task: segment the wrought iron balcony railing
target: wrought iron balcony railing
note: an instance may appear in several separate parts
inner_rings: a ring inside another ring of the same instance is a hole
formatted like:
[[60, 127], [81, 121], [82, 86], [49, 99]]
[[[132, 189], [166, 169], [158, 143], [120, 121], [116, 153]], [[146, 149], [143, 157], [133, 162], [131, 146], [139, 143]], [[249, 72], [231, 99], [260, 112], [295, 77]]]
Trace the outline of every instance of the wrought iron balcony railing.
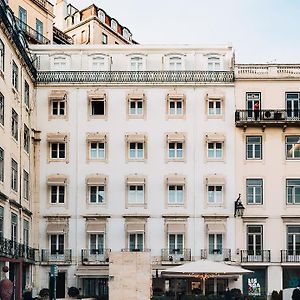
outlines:
[[116, 83], [175, 83], [226, 83], [233, 82], [234, 78], [233, 72], [229, 71], [38, 71], [37, 83]]
[[241, 262], [244, 263], [252, 262], [259, 263], [259, 262], [263, 263], [270, 262], [271, 260], [271, 251], [269, 250], [263, 250], [255, 251], [255, 252], [252, 250], [241, 250]]
[[34, 42], [40, 44], [49, 44], [50, 42], [50, 40], [48, 39], [43, 35], [25, 23], [19, 19], [15, 17], [20, 29], [24, 32], [27, 37]]
[[111, 250], [109, 249], [82, 249], [81, 254], [82, 260], [82, 264], [107, 264], [109, 261], [109, 254]]
[[23, 259], [29, 262], [35, 262], [35, 253], [36, 249], [30, 247], [24, 244], [21, 244], [11, 240], [2, 237], [1, 239], [0, 237], [0, 256], [4, 257], [20, 259]]
[[58, 44], [73, 44], [73, 39], [65, 33], [59, 29], [57, 27], [53, 26], [53, 41], [57, 43]]
[[236, 110], [235, 115], [235, 123], [237, 127], [250, 126], [254, 127], [255, 126], [278, 126], [289, 125], [300, 126], [300, 110], [295, 110], [273, 109], [266, 109], [262, 110]]
[[161, 258], [163, 262], [178, 263], [182, 262], [191, 261], [191, 249], [162, 249], [161, 252]]
[[71, 264], [72, 260], [72, 250], [70, 249], [64, 249], [61, 251], [56, 251], [56, 252], [48, 250], [49, 249], [42, 249], [41, 252], [41, 260], [40, 258], [41, 263], [52, 264], [52, 263], [59, 264]]
[[141, 248], [124, 248], [120, 250], [122, 251], [120, 252], [151, 252], [151, 249]]
[[300, 250], [281, 250], [281, 262], [283, 263], [287, 262], [294, 263], [299, 263], [300, 261]]
[[231, 261], [231, 249], [224, 248], [222, 249], [213, 249], [213, 251], [209, 251], [208, 249], [201, 249], [201, 259], [209, 259], [215, 261]]

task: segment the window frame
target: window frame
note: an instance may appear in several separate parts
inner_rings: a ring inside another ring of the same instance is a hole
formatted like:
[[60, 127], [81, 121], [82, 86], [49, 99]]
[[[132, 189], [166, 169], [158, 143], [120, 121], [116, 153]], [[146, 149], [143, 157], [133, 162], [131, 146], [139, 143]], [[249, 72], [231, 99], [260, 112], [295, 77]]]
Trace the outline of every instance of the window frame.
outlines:
[[31, 108], [30, 107], [30, 87], [27, 81], [25, 79], [24, 81], [24, 103], [27, 109]]
[[[136, 142], [132, 141], [128, 141], [128, 160], [132, 161], [133, 160], [137, 161], [141, 161], [145, 160], [145, 142], [139, 141]], [[139, 154], [140, 150], [142, 152], [142, 156], [140, 158]], [[142, 145], [142, 148], [137, 147], [140, 145]], [[134, 148], [131, 148], [132, 145], [134, 145]], [[132, 153], [134, 153], [134, 156], [131, 156]], [[132, 152], [133, 151], [135, 152]]]
[[[291, 152], [294, 154], [290, 157], [288, 157], [288, 145], [292, 145], [292, 149], [298, 148], [294, 146], [297, 145], [299, 145], [298, 149], [299, 149], [300, 145], [300, 135], [287, 135], [289, 136], [285, 136], [285, 156], [286, 160], [291, 161], [296, 160], [300, 160], [300, 151], [298, 150], [299, 154], [298, 158], [297, 155], [295, 158], [295, 151]], [[294, 143], [292, 143], [288, 144], [288, 139], [291, 138], [298, 138], [298, 142]]]
[[15, 141], [18, 141], [19, 137], [19, 126], [18, 124], [19, 120], [18, 122], [19, 117], [18, 113], [12, 108], [11, 125], [11, 134]]
[[[208, 118], [219, 118], [223, 116], [223, 100], [220, 98], [208, 98], [207, 103], [207, 114]], [[216, 106], [217, 103], [220, 103], [220, 113], [217, 113], [217, 109], [218, 109]], [[214, 104], [213, 105], [212, 110], [212, 114], [211, 112], [210, 103]]]
[[[128, 183], [127, 186], [127, 202], [128, 206], [138, 206], [143, 205], [143, 207], [146, 203], [146, 196], [145, 183]], [[138, 201], [141, 196], [139, 191], [142, 191], [142, 201]], [[134, 192], [134, 195], [132, 195], [131, 191]], [[138, 188], [143, 188], [139, 190]], [[135, 201], [132, 201], [133, 200]]]
[[5, 162], [4, 157], [5, 159], [5, 153], [4, 149], [0, 147], [0, 182], [3, 183], [5, 178]]
[[[207, 160], [222, 161], [224, 158], [224, 141], [207, 141]], [[212, 150], [213, 156], [210, 156], [210, 149], [209, 147], [211, 143], [213, 145], [213, 149]], [[218, 157], [217, 154], [220, 149], [221, 153], [221, 155], [222, 156]], [[219, 149], [217, 149], [217, 145], [221, 144], [221, 148]]]
[[5, 118], [5, 99], [4, 95], [0, 92], [0, 125], [4, 126]]
[[[220, 55], [211, 55], [207, 57], [207, 70], [210, 71], [221, 71], [222, 69], [222, 61]], [[216, 67], [217, 63], [220, 66]]]
[[[246, 138], [246, 160], [262, 160], [263, 158], [263, 147], [262, 140], [263, 142], [263, 137], [259, 135], [247, 135]], [[260, 140], [260, 142], [258, 143], [252, 142], [254, 143], [250, 144], [249, 139], [253, 138], [259, 138]], [[249, 157], [248, 154], [248, 148], [251, 144], [252, 146], [252, 151], [251, 149], [252, 155], [254, 157]], [[254, 153], [256, 152], [255, 147], [257, 145], [259, 145], [259, 157], [255, 157], [256, 154]]]
[[[300, 179], [298, 178], [287, 178], [286, 181], [286, 204], [289, 205], [298, 205], [300, 204]], [[290, 202], [289, 201], [289, 187], [293, 188], [292, 189], [292, 198]], [[298, 194], [299, 201], [297, 204], [296, 199], [296, 189], [298, 189], [299, 191], [299, 196]], [[290, 184], [288, 183], [292, 181], [298, 181], [298, 183], [296, 184]]]
[[108, 43], [108, 38], [107, 33], [106, 35], [103, 31], [102, 33], [102, 36], [101, 41], [103, 45], [107, 45]]
[[[54, 99], [50, 101], [50, 104], [51, 118], [65, 118], [67, 115], [67, 100], [65, 99]], [[57, 114], [54, 114], [54, 103], [57, 103]], [[61, 104], [63, 103], [65, 105], [63, 105], [64, 107], [62, 109]], [[61, 114], [61, 110], [63, 109], [63, 114]]]
[[[176, 183], [168, 183], [167, 188], [167, 205], [170, 206], [184, 206], [186, 201], [185, 196], [186, 191], [185, 183], [180, 183], [182, 184]], [[171, 197], [172, 199], [174, 196], [174, 201], [170, 201]], [[172, 195], [172, 190], [174, 195], [173, 197]], [[171, 187], [173, 188], [174, 186], [174, 189], [171, 189]], [[180, 195], [181, 193], [181, 197]]]
[[[55, 234], [50, 234], [49, 237], [49, 248], [50, 255], [63, 255], [65, 252], [65, 245], [66, 247], [65, 240], [65, 234], [57, 233]], [[55, 239], [51, 238], [54, 237], [55, 237]]]
[[15, 191], [13, 192], [18, 192], [18, 175], [19, 171], [18, 168], [18, 164], [12, 157], [11, 162], [11, 190]]
[[30, 194], [29, 173], [25, 170], [23, 168], [23, 199], [25, 199], [25, 201], [29, 201]]
[[[167, 146], [167, 156], [168, 160], [180, 161], [184, 160], [184, 150], [185, 152], [184, 145], [184, 141], [168, 141]], [[173, 158], [170, 154], [170, 151], [174, 151], [174, 155]], [[170, 145], [173, 144], [174, 144], [174, 149], [170, 149]], [[181, 156], [178, 156], [178, 155], [180, 152], [181, 151]], [[181, 149], [180, 149], [179, 145], [181, 144]]]
[[[104, 140], [102, 141], [88, 141], [88, 159], [91, 161], [105, 161], [106, 159], [106, 141]], [[91, 154], [92, 152], [92, 144], [97, 144], [96, 151], [97, 155], [94, 159]], [[97, 154], [99, 154], [99, 151], [103, 151], [104, 155], [101, 157]], [[103, 144], [103, 150], [99, 147], [98, 148], [99, 144]]]
[[[143, 233], [139, 232], [129, 232], [128, 235], [127, 240], [128, 238], [128, 247], [129, 251], [144, 251], [145, 243], [145, 235], [143, 231]], [[142, 247], [140, 247], [141, 245], [139, 245], [139, 239], [140, 235], [142, 237]], [[131, 247], [132, 243], [131, 237], [134, 237], [134, 248]]]
[[5, 47], [4, 43], [0, 37], [0, 70], [1, 74], [4, 74], [5, 66]]
[[[97, 98], [95, 97], [89, 98], [88, 102], [88, 106], [89, 118], [92, 119], [107, 119], [107, 102], [106, 95], [105, 95], [102, 97]], [[95, 102], [103, 102], [103, 114], [97, 114], [93, 113], [93, 103]]]
[[15, 91], [18, 91], [19, 87], [19, 68], [15, 61], [13, 59], [12, 61], [12, 86]]
[[[96, 184], [94, 185], [89, 185], [88, 188], [88, 203], [91, 205], [106, 205], [106, 184]], [[96, 201], [94, 203], [92, 200], [92, 189], [93, 189], [96, 188], [96, 192], [95, 196]], [[99, 196], [102, 197], [102, 201], [99, 201]], [[104, 190], [99, 190], [102, 189]]]
[[[264, 203], [264, 187], [263, 178], [247, 178], [246, 181], [246, 201], [247, 205], [263, 205]], [[261, 190], [260, 202], [257, 202], [256, 199], [256, 194], [257, 196], [256, 189], [258, 188], [262, 189]], [[252, 194], [253, 199], [251, 200], [254, 202], [249, 202], [249, 194], [248, 190], [251, 186], [253, 189]], [[258, 181], [262, 184], [258, 185], [249, 185], [250, 181]]]
[[[208, 183], [207, 186], [207, 205], [217, 206], [225, 204], [224, 203], [224, 185], [220, 184], [212, 184]], [[218, 196], [217, 192], [221, 192], [221, 197], [220, 199], [221, 201], [218, 200]], [[211, 197], [211, 192], [213, 192], [213, 200], [212, 202], [210, 201]], [[218, 191], [219, 188], [221, 188], [221, 191]], [[212, 189], [214, 190], [211, 190]]]
[[[49, 142], [49, 147], [50, 153], [49, 157], [51, 161], [63, 161], [67, 159], [67, 142], [56, 142], [52, 141], [54, 142]], [[54, 144], [57, 144], [57, 148], [56, 153], [57, 151], [57, 157], [53, 157], [52, 155], [54, 150], [52, 148]], [[64, 157], [59, 157], [61, 152], [62, 150], [64, 154]], [[64, 145], [64, 149], [60, 149], [60, 145]]]
[[[66, 203], [66, 185], [61, 185], [57, 184], [55, 185], [49, 185], [49, 204], [57, 206], [58, 205], [64, 206]], [[62, 198], [62, 203], [61, 201]]]
[[30, 148], [30, 131], [28, 127], [27, 127], [25, 123], [24, 125], [23, 140], [23, 148], [25, 151], [25, 152], [29, 154]]

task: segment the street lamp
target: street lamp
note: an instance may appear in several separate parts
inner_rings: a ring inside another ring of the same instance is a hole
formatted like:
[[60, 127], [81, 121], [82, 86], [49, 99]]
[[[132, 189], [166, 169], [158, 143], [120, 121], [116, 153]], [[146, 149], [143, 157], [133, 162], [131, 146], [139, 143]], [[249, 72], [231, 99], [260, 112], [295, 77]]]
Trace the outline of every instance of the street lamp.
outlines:
[[241, 198], [240, 200], [241, 195], [240, 193], [237, 199], [236, 198], [235, 204], [234, 217], [242, 217], [244, 212], [245, 208], [242, 203]]

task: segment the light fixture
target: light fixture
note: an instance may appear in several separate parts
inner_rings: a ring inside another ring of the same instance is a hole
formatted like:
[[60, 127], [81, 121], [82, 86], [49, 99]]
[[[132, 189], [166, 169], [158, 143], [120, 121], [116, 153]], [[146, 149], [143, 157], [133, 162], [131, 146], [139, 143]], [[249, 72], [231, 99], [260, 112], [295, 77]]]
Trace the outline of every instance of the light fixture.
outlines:
[[234, 217], [242, 217], [244, 212], [245, 208], [242, 203], [241, 198], [240, 200], [241, 194], [239, 194], [239, 195], [235, 202], [234, 213]]

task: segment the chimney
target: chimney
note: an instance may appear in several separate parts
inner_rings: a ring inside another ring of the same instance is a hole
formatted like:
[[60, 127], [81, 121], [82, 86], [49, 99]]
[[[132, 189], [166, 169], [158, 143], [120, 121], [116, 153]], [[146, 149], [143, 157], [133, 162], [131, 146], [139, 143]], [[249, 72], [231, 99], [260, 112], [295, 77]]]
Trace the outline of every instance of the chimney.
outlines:
[[67, 4], [68, 6], [67, 0], [56, 0], [54, 8], [54, 12], [55, 16], [54, 21], [54, 26], [63, 31], [65, 28], [66, 30], [66, 23], [65, 19], [67, 16]]

